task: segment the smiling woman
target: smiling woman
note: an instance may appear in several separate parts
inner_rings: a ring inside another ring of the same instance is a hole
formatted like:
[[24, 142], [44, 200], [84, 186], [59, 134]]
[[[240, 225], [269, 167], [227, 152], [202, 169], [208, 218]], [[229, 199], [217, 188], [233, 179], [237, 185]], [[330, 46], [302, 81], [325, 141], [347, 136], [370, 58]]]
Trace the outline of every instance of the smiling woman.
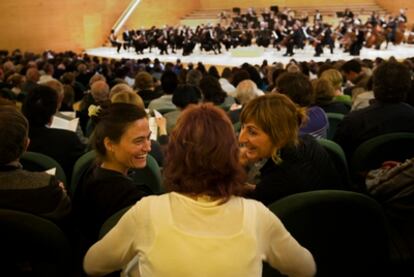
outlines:
[[[278, 93], [271, 93], [251, 100], [243, 109], [241, 115], [242, 126], [239, 138], [240, 148], [240, 160], [243, 165], [250, 168], [252, 172], [260, 173], [255, 187], [249, 196], [258, 200], [267, 205], [285, 196], [295, 193], [313, 190], [326, 189], [340, 189], [340, 179], [326, 152], [311, 135], [299, 135], [299, 127], [306, 119], [305, 110], [296, 106], [289, 97]], [[250, 177], [255, 177], [249, 172]]]
[[128, 170], [132, 168], [145, 168], [147, 156], [151, 148], [149, 124], [145, 110], [134, 105], [122, 103], [115, 103], [100, 111], [97, 116], [97, 124], [91, 139], [92, 146], [97, 154], [96, 164], [86, 172], [74, 195], [74, 207], [76, 216], [81, 229], [90, 242], [94, 242], [97, 238], [99, 230], [105, 220], [120, 209], [134, 204], [144, 196], [151, 194], [151, 190], [145, 186], [135, 184], [132, 178], [128, 177]]

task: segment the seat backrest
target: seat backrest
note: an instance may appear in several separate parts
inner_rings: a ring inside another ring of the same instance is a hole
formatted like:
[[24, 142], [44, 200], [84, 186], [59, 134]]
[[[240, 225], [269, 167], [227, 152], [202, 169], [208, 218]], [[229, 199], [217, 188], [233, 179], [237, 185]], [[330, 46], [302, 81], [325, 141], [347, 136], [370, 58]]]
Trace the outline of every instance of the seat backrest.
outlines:
[[4, 276], [40, 276], [44, 277], [67, 276], [71, 276], [72, 260], [72, 254], [70, 245], [65, 235], [57, 225], [46, 219], [28, 213], [4, 209], [0, 209], [0, 244], [1, 260], [0, 258], [1, 271]]
[[329, 122], [329, 126], [327, 136], [328, 139], [332, 139], [334, 137], [337, 127], [338, 124], [343, 120], [344, 116], [344, 114], [336, 113], [327, 113], [328, 120]]
[[84, 154], [75, 162], [72, 174], [70, 190], [71, 194], [74, 195], [76, 188], [82, 177], [85, 172], [91, 167], [95, 160], [96, 156], [96, 152], [92, 150]]
[[56, 173], [55, 175], [57, 179], [61, 181], [68, 187], [67, 179], [62, 167], [57, 161], [50, 157], [41, 153], [26, 151], [20, 158], [20, 162], [25, 170], [32, 171], [44, 171], [48, 170], [52, 168], [56, 168]]
[[374, 200], [365, 195], [356, 192], [333, 190], [325, 190], [321, 191], [312, 191], [294, 194], [273, 203], [269, 207], [281, 220], [287, 229], [297, 241], [312, 253], [317, 264], [318, 276], [388, 276], [383, 274], [388, 270], [389, 256], [387, 225], [384, 213], [379, 204]]
[[350, 170], [351, 178], [357, 183], [364, 183], [366, 173], [372, 169], [380, 168], [383, 162], [390, 160], [399, 161], [403, 162], [407, 159], [414, 157], [414, 133], [404, 132], [398, 132], [394, 133], [389, 133], [372, 138], [364, 142], [358, 146], [353, 155], [350, 162]]
[[100, 229], [99, 234], [99, 239], [103, 238], [118, 222], [121, 218], [132, 206], [128, 206], [120, 210], [108, 218], [104, 223]]
[[343, 182], [343, 186], [346, 188], [350, 188], [350, 183], [351, 185], [350, 179], [347, 160], [344, 152], [340, 145], [333, 141], [327, 139], [319, 138], [318, 140], [319, 144], [321, 144], [328, 153], [334, 165], [341, 177]]
[[[144, 184], [150, 187], [152, 191], [156, 194], [163, 193], [162, 183], [161, 170], [156, 160], [152, 156], [148, 154], [147, 157], [147, 164], [145, 168], [139, 169], [133, 169], [131, 172], [131, 176], [137, 184]], [[72, 195], [74, 195], [76, 188], [82, 177], [85, 172], [91, 167], [94, 162], [96, 158], [96, 152], [93, 150], [86, 153], [78, 159], [74, 166], [71, 185], [71, 189]]]
[[155, 194], [160, 194], [164, 192], [164, 187], [163, 189], [162, 181], [161, 170], [155, 158], [150, 155], [147, 155], [147, 164], [145, 168], [139, 169], [132, 169], [130, 176], [134, 179], [135, 183], [149, 186]]

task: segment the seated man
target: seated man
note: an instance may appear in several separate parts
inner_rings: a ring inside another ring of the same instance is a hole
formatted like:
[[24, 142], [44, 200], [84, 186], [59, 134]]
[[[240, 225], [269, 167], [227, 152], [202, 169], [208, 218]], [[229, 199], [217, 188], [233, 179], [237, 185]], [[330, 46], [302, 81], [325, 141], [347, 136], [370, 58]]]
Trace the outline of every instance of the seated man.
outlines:
[[62, 183], [58, 181], [55, 177], [43, 172], [31, 172], [24, 170], [19, 162], [20, 156], [24, 153], [28, 146], [30, 141], [28, 137], [28, 123], [25, 117], [12, 106], [2, 106], [0, 110], [0, 208], [16, 210], [30, 213], [41, 216], [56, 222], [59, 222], [68, 215], [71, 209], [71, 205], [70, 200], [66, 193]]
[[405, 65], [395, 62], [384, 62], [375, 69], [373, 76], [373, 89], [375, 102], [368, 107], [352, 112], [345, 116], [338, 126], [333, 140], [337, 142], [343, 149], [349, 161], [357, 147], [362, 143], [374, 137], [385, 134], [395, 132], [414, 132], [414, 108], [408, 104], [404, 103], [411, 86], [411, 76], [410, 71]]

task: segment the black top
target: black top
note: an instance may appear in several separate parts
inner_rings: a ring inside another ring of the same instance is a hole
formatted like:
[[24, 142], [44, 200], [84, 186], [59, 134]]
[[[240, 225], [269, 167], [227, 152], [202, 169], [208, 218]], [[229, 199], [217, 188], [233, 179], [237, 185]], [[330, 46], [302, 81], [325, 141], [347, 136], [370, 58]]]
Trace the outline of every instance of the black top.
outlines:
[[280, 155], [283, 162], [278, 165], [270, 158], [260, 170], [260, 180], [255, 189], [249, 196], [268, 205], [286, 196], [296, 193], [315, 190], [330, 189], [342, 189], [341, 181], [339, 175], [330, 159], [329, 155], [319, 143], [311, 135], [301, 135], [298, 147], [291, 147], [282, 149]]
[[324, 103], [319, 103], [318, 106], [319, 106], [327, 113], [333, 113], [348, 114], [350, 110], [351, 107], [342, 102], [332, 101], [334, 102]]
[[82, 233], [92, 242], [96, 241], [98, 237], [99, 231], [106, 219], [121, 209], [134, 204], [143, 197], [153, 193], [147, 186], [138, 185], [134, 183], [133, 179], [118, 172], [111, 170], [104, 169], [99, 166], [92, 166], [85, 174], [82, 180], [74, 193], [74, 198], [73, 202], [74, 208], [74, 213]]
[[338, 125], [333, 140], [341, 146], [347, 157], [348, 161], [350, 161], [352, 155], [358, 146], [365, 141], [374, 137], [388, 133], [395, 132], [414, 132], [414, 108], [406, 103], [385, 103], [375, 102], [375, 103], [363, 109], [352, 112], [345, 116], [343, 120]]
[[71, 202], [67, 195], [59, 185], [59, 181], [55, 177], [42, 172], [32, 172], [24, 170], [19, 166], [5, 165], [0, 166], [0, 208], [7, 209], [16, 210], [37, 215], [53, 221], [59, 225], [68, 216], [71, 210]]
[[85, 145], [80, 140], [76, 133], [67, 130], [43, 127], [34, 127], [30, 126], [29, 133], [30, 143], [28, 149], [30, 151], [41, 153], [50, 157], [57, 161], [62, 167], [69, 182], [70, 180], [74, 164], [80, 156], [84, 154], [85, 150]]

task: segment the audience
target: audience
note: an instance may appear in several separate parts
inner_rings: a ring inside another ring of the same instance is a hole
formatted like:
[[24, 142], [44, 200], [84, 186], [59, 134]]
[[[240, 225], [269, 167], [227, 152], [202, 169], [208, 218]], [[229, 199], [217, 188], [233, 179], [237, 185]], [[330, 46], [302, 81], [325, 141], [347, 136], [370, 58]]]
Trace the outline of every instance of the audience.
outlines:
[[341, 146], [349, 160], [356, 149], [361, 143], [373, 137], [392, 132], [414, 132], [414, 108], [408, 104], [404, 103], [411, 87], [411, 75], [409, 69], [403, 64], [396, 62], [384, 62], [375, 69], [373, 76], [373, 91], [376, 102], [365, 108], [349, 113], [338, 125], [334, 138], [334, 140]]
[[291, 276], [313, 276], [316, 270], [314, 261], [310, 252], [301, 246], [289, 233], [278, 218], [265, 207], [258, 202], [239, 197], [243, 189], [244, 173], [238, 161], [238, 144], [230, 121], [224, 112], [210, 104], [190, 107], [184, 111], [171, 135], [168, 151], [168, 160], [165, 167], [165, 183], [170, 192], [160, 196], [145, 197], [130, 209], [104, 238], [90, 248], [84, 259], [84, 269], [90, 275], [103, 275], [126, 267], [134, 257], [137, 261], [131, 272], [143, 276], [192, 276], [200, 272], [205, 276], [261, 276], [263, 259], [284, 274]]

